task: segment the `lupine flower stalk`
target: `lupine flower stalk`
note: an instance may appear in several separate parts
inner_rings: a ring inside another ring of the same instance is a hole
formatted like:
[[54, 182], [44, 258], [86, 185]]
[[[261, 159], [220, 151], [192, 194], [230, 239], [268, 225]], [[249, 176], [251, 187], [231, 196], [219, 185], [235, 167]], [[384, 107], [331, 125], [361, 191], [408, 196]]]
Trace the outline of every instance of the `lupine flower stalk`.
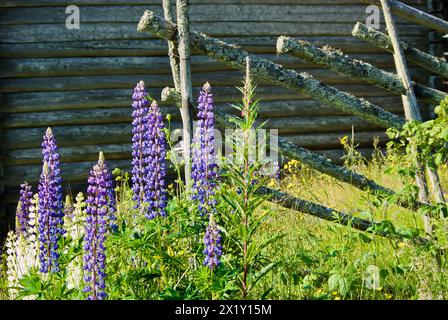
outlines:
[[18, 223], [16, 230], [17, 233], [26, 234], [29, 226], [28, 224], [30, 207], [31, 207], [31, 202], [33, 194], [32, 193], [32, 186], [25, 182], [20, 185], [20, 196], [16, 214], [17, 219]]
[[63, 209], [62, 182], [60, 166], [60, 157], [58, 151], [57, 143], [51, 128], [47, 128], [46, 132], [43, 138], [43, 141], [41, 145], [42, 149], [43, 163], [47, 163], [49, 170], [52, 190], [53, 195], [52, 204], [54, 212], [54, 216], [58, 223], [57, 228], [58, 237], [59, 236], [63, 235], [65, 232], [63, 228], [63, 216], [64, 214]]
[[148, 94], [143, 81], [140, 81], [134, 89], [133, 100], [133, 121], [132, 154], [133, 158], [132, 165], [133, 198], [142, 211], [146, 211], [145, 214], [147, 218], [152, 219], [158, 216], [165, 216], [166, 198], [165, 178], [166, 174], [166, 166], [165, 162], [166, 154], [166, 147], [163, 120], [159, 107], [154, 100], [150, 106], [147, 98]]
[[164, 130], [163, 118], [157, 103], [154, 99], [150, 107], [149, 114], [149, 139], [148, 143], [149, 155], [146, 167], [147, 177], [145, 188], [145, 202], [148, 203], [148, 212], [145, 216], [149, 219], [152, 219], [158, 216], [166, 216], [166, 202], [167, 202], [165, 181], [166, 173], [166, 142]]
[[[73, 209], [71, 217], [66, 214], [64, 218], [65, 222], [64, 224], [68, 234], [69, 234], [74, 241], [80, 241], [84, 233], [84, 224], [86, 217], [85, 206], [86, 208], [86, 203], [82, 192], [79, 192], [76, 197], [76, 202], [72, 206]], [[83, 275], [83, 256], [77, 256], [67, 264], [67, 287], [70, 289], [78, 287], [82, 283]]]
[[106, 165], [103, 153], [100, 152], [98, 163], [93, 168], [88, 179], [86, 218], [85, 223], [84, 253], [83, 260], [84, 279], [85, 285], [84, 292], [89, 293], [88, 299], [93, 300], [100, 300], [106, 297], [105, 289], [106, 265], [105, 267], [106, 252], [105, 241], [110, 221], [111, 211], [111, 202], [109, 189], [113, 189], [111, 177]]
[[221, 241], [222, 243], [222, 238], [220, 234], [220, 231], [215, 221], [213, 214], [210, 214], [209, 219], [209, 223], [206, 229], [206, 232], [204, 238], [204, 243], [205, 247], [203, 251], [205, 255], [204, 265], [209, 267], [212, 270], [220, 264], [219, 258], [222, 256], [222, 248]]
[[59, 158], [56, 141], [51, 129], [52, 128], [48, 128], [43, 138], [42, 146], [43, 168], [39, 183], [38, 210], [38, 228], [40, 271], [43, 273], [56, 272], [59, 270], [58, 257], [59, 259], [58, 246], [58, 240], [65, 232], [63, 228], [63, 211], [61, 177]]
[[132, 132], [132, 157], [133, 155], [132, 163], [133, 169], [132, 167], [133, 198], [136, 202], [138, 208], [143, 204], [145, 197], [145, 178], [149, 174], [146, 170], [146, 164], [148, 161], [150, 151], [148, 147], [149, 134], [148, 123], [149, 102], [147, 99], [148, 94], [143, 81], [139, 81], [134, 89], [134, 92], [132, 96], [132, 106], [133, 110], [132, 115], [133, 120], [132, 123], [133, 127]]
[[71, 198], [67, 204], [67, 198], [65, 207], [67, 210], [64, 216], [64, 226], [66, 230], [68, 235], [70, 235], [72, 239], [77, 240], [81, 238], [84, 233], [84, 227], [83, 227], [85, 219], [85, 212], [86, 202], [85, 204], [83, 193], [79, 192], [76, 197], [76, 203], [73, 204]]
[[39, 262], [38, 257], [35, 232], [36, 234], [35, 225], [35, 210], [30, 200], [29, 213], [27, 221], [28, 228], [23, 232], [15, 233], [11, 231], [8, 233], [5, 245], [6, 251], [6, 263], [7, 271], [6, 269], [8, 288], [9, 286], [8, 292], [11, 298], [15, 298], [17, 293], [17, 289], [15, 289], [19, 284], [19, 280], [33, 267], [37, 267]]
[[214, 127], [213, 98], [210, 84], [206, 83], [201, 90], [198, 100], [197, 128], [193, 140], [192, 178], [192, 199], [199, 201], [199, 211], [201, 215], [209, 214], [213, 212], [216, 202], [213, 198], [215, 191], [217, 175], [217, 169], [214, 146]]
[[56, 182], [53, 175], [51, 174], [49, 166], [47, 162], [44, 162], [43, 168], [39, 184], [38, 223], [38, 229], [40, 270], [42, 273], [55, 272], [59, 271], [58, 257], [59, 259], [58, 246], [58, 239], [60, 235], [61, 225], [60, 221], [61, 215], [59, 211], [62, 209], [59, 204], [58, 194], [57, 193]]

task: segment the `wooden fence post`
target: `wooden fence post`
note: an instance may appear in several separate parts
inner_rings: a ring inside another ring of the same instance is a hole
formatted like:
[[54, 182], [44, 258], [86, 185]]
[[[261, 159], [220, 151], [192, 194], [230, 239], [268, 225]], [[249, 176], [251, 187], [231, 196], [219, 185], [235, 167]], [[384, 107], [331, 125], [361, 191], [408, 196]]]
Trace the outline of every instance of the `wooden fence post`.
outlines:
[[[446, 34], [448, 33], [448, 22], [444, 20], [422, 11], [414, 8], [413, 7], [396, 0], [389, 0], [391, 11], [395, 14], [403, 18], [422, 25], [432, 29], [436, 30], [441, 33]], [[364, 0], [364, 2], [372, 4], [380, 4], [382, 0]]]
[[[389, 3], [389, 0], [381, 0], [384, 15], [389, 35], [391, 39], [394, 50], [394, 58], [397, 72], [403, 81], [403, 85], [407, 88], [406, 96], [402, 96], [405, 113], [407, 119], [420, 121], [422, 120], [420, 112], [413, 88], [411, 83], [406, 61], [401, 46], [398, 33], [395, 27]], [[419, 198], [420, 202], [429, 202], [429, 199], [423, 166], [419, 162], [417, 166], [423, 169], [416, 172], [416, 182], [419, 188]], [[443, 200], [443, 195], [440, 186], [438, 174], [435, 170], [428, 168], [428, 173], [430, 177], [431, 185], [436, 197], [437, 201]], [[432, 234], [432, 228], [429, 217], [425, 214], [424, 219], [425, 230], [428, 234]], [[414, 154], [419, 150], [413, 150]]]
[[[313, 169], [323, 173], [343, 182], [347, 183], [361, 190], [379, 192], [390, 196], [395, 195], [395, 192], [386, 187], [382, 186], [349, 168], [335, 164], [323, 156], [301, 147], [299, 147], [290, 142], [284, 137], [278, 137], [278, 147], [277, 152], [288, 158], [297, 160], [301, 163]], [[181, 97], [179, 92], [172, 88], [167, 87], [162, 90], [161, 100], [174, 103], [180, 103]], [[216, 122], [224, 127], [233, 126], [232, 116], [216, 108], [214, 112]], [[413, 210], [427, 204], [417, 202], [413, 202], [399, 201], [397, 204], [405, 208]]]
[[191, 188], [191, 159], [190, 155], [191, 151], [191, 127], [189, 106], [192, 100], [192, 87], [191, 80], [190, 57], [190, 38], [188, 12], [188, 0], [177, 0], [176, 4], [177, 12], [178, 34], [178, 46], [180, 62], [180, 85], [182, 100], [181, 114], [183, 126], [183, 151], [185, 179], [186, 190], [189, 192]]
[[[448, 78], [448, 64], [446, 60], [427, 53], [412, 47], [408, 44], [402, 41], [401, 42], [401, 46], [407, 59], [419, 66], [427, 70], [438, 74]], [[366, 41], [377, 47], [381, 48], [389, 52], [394, 53], [393, 47], [389, 36], [379, 31], [369, 27], [358, 21], [352, 32], [353, 36]]]
[[[175, 89], [179, 91], [181, 90], [180, 85], [180, 76], [179, 67], [178, 50], [175, 43], [171, 40], [167, 40], [168, 46], [168, 53], [170, 61], [170, 65]], [[173, 16], [173, 9], [172, 5], [171, 0], [163, 0], [163, 6], [164, 16], [167, 21], [174, 23]]]
[[[387, 90], [400, 94], [406, 94], [406, 88], [403, 84], [400, 77], [393, 73], [385, 71], [371, 64], [355, 59], [353, 59], [339, 51], [331, 48], [319, 48], [306, 41], [293, 39], [284, 36], [280, 36], [277, 41], [277, 52], [289, 54], [310, 62], [329, 68], [343, 75], [362, 80]], [[448, 96], [445, 92], [439, 91], [418, 83], [412, 82], [414, 86], [416, 94], [423, 100], [437, 105]]]
[[[285, 68], [278, 64], [266, 59], [251, 54], [237, 46], [228, 44], [224, 42], [197, 32], [190, 32], [192, 49], [199, 53], [204, 53], [226, 64], [241, 70], [245, 70], [245, 62], [246, 56], [250, 56], [250, 65], [252, 74], [271, 83], [290, 89], [300, 94], [305, 94], [316, 100], [326, 104], [331, 105], [347, 113], [353, 114], [358, 116], [364, 120], [376, 125], [387, 128], [392, 127], [400, 129], [406, 122], [403, 118], [385, 110], [378, 106], [364, 99], [356, 97], [353, 95], [326, 84], [314, 78], [305, 72], [299, 73], [294, 70]], [[168, 39], [174, 39], [177, 27], [150, 11], [146, 11], [139, 22], [138, 31], [152, 33], [161, 38]]]

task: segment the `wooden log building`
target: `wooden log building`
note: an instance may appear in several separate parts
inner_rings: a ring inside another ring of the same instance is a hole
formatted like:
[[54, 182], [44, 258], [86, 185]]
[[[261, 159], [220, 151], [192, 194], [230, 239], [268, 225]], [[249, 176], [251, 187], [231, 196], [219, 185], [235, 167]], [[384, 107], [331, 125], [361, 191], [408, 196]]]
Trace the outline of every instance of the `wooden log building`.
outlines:
[[[0, 231], [4, 231], [13, 223], [13, 211], [18, 195], [18, 186], [25, 180], [32, 183], [35, 191], [41, 168], [40, 143], [46, 128], [51, 125], [57, 139], [61, 156], [65, 191], [85, 188], [85, 179], [100, 150], [104, 151], [110, 167], [130, 168], [130, 122], [132, 89], [139, 80], [144, 80], [152, 96], [159, 97], [164, 86], [173, 86], [166, 42], [136, 30], [141, 15], [147, 8], [163, 16], [161, 0], [0, 0], [0, 126], [1, 132], [0, 189], [2, 208], [0, 212]], [[363, 60], [388, 71], [395, 72], [393, 58], [390, 54], [350, 35], [357, 20], [365, 23], [367, 17], [365, 0], [190, 0], [190, 28], [240, 45], [249, 51], [293, 69], [310, 73], [316, 78], [374, 103], [399, 115], [403, 114], [400, 96], [322, 68], [292, 56], [276, 54], [276, 39], [281, 35], [304, 39], [317, 46], [331, 45], [358, 59]], [[364, 154], [369, 155], [374, 135], [385, 141], [384, 130], [329, 106], [323, 105], [309, 98], [259, 80], [257, 90], [261, 103], [261, 117], [269, 119], [268, 127], [279, 129], [279, 133], [297, 144], [324, 154], [336, 161], [343, 155], [339, 138], [350, 134], [354, 125], [356, 141]], [[204, 56], [196, 55], [192, 57], [193, 94], [197, 96], [200, 86], [207, 81], [211, 83], [218, 108], [230, 111], [229, 104], [239, 100], [239, 91], [234, 87], [241, 84], [243, 74]], [[398, 17], [396, 21], [402, 40], [415, 47], [438, 56], [443, 56], [443, 37], [437, 33]], [[407, 0], [413, 7], [442, 16], [445, 9], [441, 0]], [[441, 89], [443, 82], [440, 78], [429, 74], [411, 64], [411, 73], [414, 80]], [[67, 5], [77, 5], [80, 10], [80, 29], [66, 29]], [[173, 115], [173, 126], [179, 126], [180, 116], [176, 106], [165, 105], [163, 111]], [[431, 116], [432, 106], [422, 106], [422, 113], [427, 118]], [[381, 15], [381, 28], [384, 32], [384, 20]]]

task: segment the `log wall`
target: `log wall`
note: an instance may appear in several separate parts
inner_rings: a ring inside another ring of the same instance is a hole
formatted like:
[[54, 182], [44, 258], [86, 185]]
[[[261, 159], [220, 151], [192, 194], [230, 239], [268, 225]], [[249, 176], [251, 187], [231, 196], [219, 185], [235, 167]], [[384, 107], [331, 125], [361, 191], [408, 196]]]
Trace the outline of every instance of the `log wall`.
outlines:
[[[111, 167], [119, 166], [127, 170], [130, 165], [130, 99], [134, 83], [144, 79], [152, 96], [159, 97], [164, 86], [172, 85], [166, 42], [136, 31], [137, 24], [144, 10], [148, 9], [162, 15], [161, 0], [0, 0], [0, 101], [2, 153], [0, 171], [0, 191], [3, 195], [3, 209], [17, 200], [18, 185], [26, 179], [36, 187], [41, 165], [40, 142], [47, 126], [52, 127], [59, 144], [66, 190], [74, 189], [81, 185], [99, 150], [104, 150]], [[402, 114], [401, 97], [324, 69], [290, 56], [275, 54], [276, 39], [280, 34], [305, 39], [318, 46], [329, 45], [389, 71], [394, 71], [392, 55], [351, 36], [351, 31], [356, 22], [366, 20], [365, 2], [358, 0], [190, 0], [190, 14], [191, 28], [242, 46], [246, 49], [293, 69], [308, 72], [327, 83], [371, 101], [397, 114]], [[345, 114], [330, 106], [322, 105], [306, 96], [300, 97], [289, 91], [261, 81], [258, 85], [258, 96], [262, 99], [260, 116], [270, 119], [268, 126], [274, 128], [297, 144], [326, 154], [336, 161], [342, 155], [338, 138], [350, 134], [353, 124], [361, 151], [369, 154], [373, 135], [385, 139], [384, 131], [353, 116]], [[231, 110], [228, 104], [238, 100], [239, 93], [234, 87], [241, 84], [242, 74], [209, 58], [197, 55], [192, 57], [192, 70], [193, 92], [195, 96], [204, 82], [209, 81], [212, 85], [218, 107]], [[424, 51], [428, 51], [428, 30], [397, 17], [398, 30], [403, 40]], [[80, 7], [81, 27], [78, 31], [65, 29], [66, 6], [75, 4]], [[428, 75], [411, 64], [412, 78], [426, 84]], [[164, 111], [173, 114], [173, 126], [179, 125], [180, 117], [175, 107], [164, 105]], [[415, 7], [427, 10], [426, 0], [407, 0]], [[1, 230], [12, 222], [12, 215], [8, 221], [3, 211]], [[384, 21], [381, 17], [381, 26], [384, 31]]]

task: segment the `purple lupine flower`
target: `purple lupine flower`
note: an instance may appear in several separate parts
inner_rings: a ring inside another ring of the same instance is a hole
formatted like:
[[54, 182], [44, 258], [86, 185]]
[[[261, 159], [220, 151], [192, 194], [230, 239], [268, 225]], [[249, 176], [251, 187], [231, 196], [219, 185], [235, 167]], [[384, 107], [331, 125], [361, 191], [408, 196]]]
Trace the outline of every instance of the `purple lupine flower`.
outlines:
[[148, 150], [148, 156], [145, 168], [145, 183], [144, 192], [145, 196], [144, 200], [148, 205], [148, 211], [145, 216], [149, 219], [152, 219], [158, 216], [166, 216], [166, 205], [167, 201], [165, 180], [166, 174], [166, 142], [164, 130], [163, 118], [157, 103], [155, 100], [151, 104], [148, 114], [148, 140], [146, 146]]
[[140, 207], [142, 211], [148, 219], [152, 219], [158, 216], [165, 216], [166, 198], [165, 178], [166, 174], [166, 166], [165, 162], [166, 152], [164, 128], [162, 116], [159, 107], [154, 100], [150, 106], [147, 98], [148, 94], [143, 81], [140, 81], [134, 89], [132, 108], [133, 106], [133, 121], [132, 154], [133, 158], [132, 163], [133, 200], [136, 201], [136, 207]]
[[220, 234], [220, 231], [214, 219], [213, 214], [210, 214], [209, 219], [209, 223], [206, 229], [206, 232], [204, 238], [204, 243], [205, 247], [203, 251], [205, 255], [204, 266], [208, 266], [212, 270], [219, 265], [219, 259], [222, 255], [222, 246], [221, 244], [222, 238]]
[[58, 239], [60, 235], [60, 223], [59, 219], [60, 215], [59, 211], [60, 209], [58, 201], [57, 190], [54, 177], [47, 162], [44, 162], [43, 168], [39, 183], [38, 208], [39, 254], [40, 268], [40, 272], [44, 273], [53, 272], [57, 272], [59, 269], [58, 258], [59, 260], [58, 245]]
[[31, 185], [25, 182], [20, 185], [20, 195], [19, 202], [16, 214], [17, 214], [18, 228], [16, 231], [19, 234], [26, 234], [28, 230], [29, 226], [29, 216], [30, 208], [32, 204], [32, 197], [33, 197]]
[[105, 241], [111, 217], [115, 211], [114, 207], [115, 201], [110, 198], [112, 186], [112, 180], [104, 159], [104, 154], [100, 152], [98, 163], [93, 168], [88, 179], [86, 218], [84, 246], [83, 267], [85, 272], [84, 279], [86, 285], [84, 289], [89, 295], [87, 299], [92, 300], [101, 300], [107, 297], [105, 290], [105, 266], [106, 252]]
[[145, 197], [145, 177], [147, 176], [146, 167], [147, 159], [149, 155], [148, 142], [149, 138], [148, 121], [149, 101], [147, 99], [148, 94], [143, 81], [139, 81], [134, 89], [132, 106], [133, 110], [132, 115], [133, 120], [132, 123], [133, 127], [132, 132], [132, 158], [133, 156], [132, 165], [132, 181], [133, 199], [136, 203], [137, 207], [139, 207], [143, 204]]
[[53, 198], [54, 206], [53, 208], [55, 217], [58, 221], [57, 231], [58, 235], [62, 235], [66, 232], [63, 228], [63, 216], [64, 214], [63, 209], [62, 182], [60, 166], [60, 157], [58, 151], [57, 143], [51, 128], [47, 128], [46, 132], [43, 138], [43, 141], [41, 145], [42, 149], [43, 163], [47, 163], [49, 168], [52, 184], [53, 182], [54, 193]]
[[199, 211], [201, 215], [213, 213], [216, 201], [213, 197], [215, 191], [217, 175], [217, 169], [214, 145], [214, 126], [213, 103], [213, 98], [210, 84], [206, 83], [203, 87], [198, 100], [198, 117], [197, 128], [193, 140], [192, 178], [193, 182], [192, 189], [193, 190], [192, 199], [199, 201]]

